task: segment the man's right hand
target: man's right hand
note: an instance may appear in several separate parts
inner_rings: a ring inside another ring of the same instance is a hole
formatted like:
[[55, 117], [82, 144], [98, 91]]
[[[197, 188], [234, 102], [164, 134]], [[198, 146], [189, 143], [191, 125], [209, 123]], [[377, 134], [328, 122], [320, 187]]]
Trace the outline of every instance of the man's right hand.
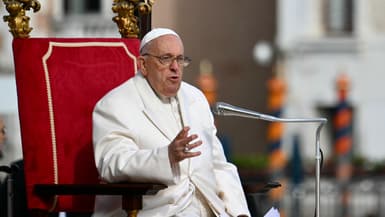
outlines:
[[190, 158], [198, 156], [202, 153], [199, 151], [193, 152], [189, 150], [191, 150], [201, 145], [203, 141], [199, 140], [195, 141], [196, 142], [191, 143], [192, 141], [197, 139], [199, 137], [196, 134], [188, 135], [189, 127], [184, 127], [170, 144], [168, 148], [170, 163], [176, 163], [181, 161], [187, 158]]

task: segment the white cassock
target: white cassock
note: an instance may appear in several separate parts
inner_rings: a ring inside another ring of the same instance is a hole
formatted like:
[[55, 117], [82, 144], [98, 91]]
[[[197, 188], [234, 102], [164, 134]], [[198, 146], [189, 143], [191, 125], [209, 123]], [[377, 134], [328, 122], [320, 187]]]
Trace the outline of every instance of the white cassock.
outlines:
[[[216, 135], [213, 116], [205, 96], [196, 88], [183, 81], [177, 94], [176, 101], [166, 102], [157, 96], [141, 73], [137, 75], [113, 90], [105, 96], [97, 103], [93, 115], [93, 137], [96, 165], [101, 177], [108, 182], [133, 181], [143, 182], [162, 183], [169, 186], [155, 195], [143, 197], [143, 209], [139, 211], [138, 217], [160, 217], [175, 216], [197, 206], [204, 210], [207, 206], [215, 216], [236, 216], [242, 214], [250, 216], [245, 198], [236, 167], [226, 161], [222, 146]], [[182, 125], [190, 127], [190, 134], [197, 134], [203, 144], [192, 151], [202, 151], [200, 156], [182, 161], [175, 165], [171, 165], [168, 156], [168, 146], [180, 130]], [[99, 196], [96, 200], [94, 217], [124, 216], [121, 207], [120, 196]]]

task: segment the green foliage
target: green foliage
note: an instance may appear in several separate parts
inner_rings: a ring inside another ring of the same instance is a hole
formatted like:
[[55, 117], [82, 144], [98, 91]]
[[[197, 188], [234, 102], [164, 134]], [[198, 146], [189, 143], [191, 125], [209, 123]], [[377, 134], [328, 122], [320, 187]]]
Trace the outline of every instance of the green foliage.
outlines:
[[370, 160], [362, 156], [353, 156], [352, 161], [353, 165], [356, 170], [360, 169], [367, 173], [378, 174], [384, 174], [385, 172], [385, 159], [381, 160]]
[[233, 156], [232, 159], [232, 163], [233, 163], [238, 167], [242, 169], [254, 169], [258, 170], [262, 169], [266, 169], [268, 165], [268, 159], [267, 155], [263, 154], [252, 154], [248, 155], [241, 155]]

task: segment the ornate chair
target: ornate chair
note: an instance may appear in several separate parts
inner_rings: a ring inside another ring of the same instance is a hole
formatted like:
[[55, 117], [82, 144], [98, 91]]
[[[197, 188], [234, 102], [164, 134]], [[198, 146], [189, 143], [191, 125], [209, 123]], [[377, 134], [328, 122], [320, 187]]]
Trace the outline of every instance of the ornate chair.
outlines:
[[99, 180], [93, 156], [92, 135], [92, 110], [97, 101], [107, 92], [131, 77], [136, 73], [136, 57], [138, 53], [140, 29], [137, 25], [139, 18], [133, 14], [148, 16], [151, 5], [137, 1], [122, 1], [114, 0], [113, 11], [119, 14], [113, 19], [118, 25], [122, 38], [29, 38], [29, 33], [31, 29], [28, 24], [29, 18], [25, 16], [25, 11], [30, 9], [39, 10], [40, 4], [34, 0], [4, 1], [6, 8], [10, 14], [3, 19], [7, 22], [14, 37], [13, 47], [22, 143], [27, 202], [29, 212], [40, 216], [52, 212], [64, 211], [69, 212], [92, 212], [94, 205], [94, 195], [123, 195], [123, 208], [127, 210], [130, 216], [136, 216], [137, 210], [141, 208], [142, 195], [155, 192], [165, 187], [159, 184], [143, 183], [103, 183]]

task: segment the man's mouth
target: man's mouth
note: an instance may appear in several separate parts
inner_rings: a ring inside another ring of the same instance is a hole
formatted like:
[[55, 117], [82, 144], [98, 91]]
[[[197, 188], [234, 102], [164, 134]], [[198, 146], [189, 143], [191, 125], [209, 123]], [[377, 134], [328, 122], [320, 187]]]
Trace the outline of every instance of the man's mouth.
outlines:
[[179, 76], [172, 76], [171, 75], [170, 80], [174, 81], [178, 81], [179, 80]]

